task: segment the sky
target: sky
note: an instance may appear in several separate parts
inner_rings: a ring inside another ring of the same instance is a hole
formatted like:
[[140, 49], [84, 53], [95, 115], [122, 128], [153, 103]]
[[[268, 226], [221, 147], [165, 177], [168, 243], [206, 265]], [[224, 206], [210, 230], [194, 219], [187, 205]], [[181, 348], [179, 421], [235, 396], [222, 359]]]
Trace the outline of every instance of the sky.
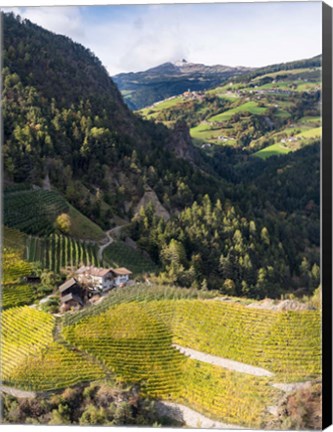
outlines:
[[135, 72], [147, 69], [169, 61], [173, 62], [183, 59], [193, 63], [201, 63], [209, 65], [219, 64], [231, 66], [249, 66], [254, 67], [312, 57], [321, 53], [321, 2], [289, 2], [277, 3], [270, 3], [175, 4], [153, 5], [70, 6], [54, 7], [17, 7], [10, 10], [51, 31], [68, 36], [73, 40], [91, 49], [100, 59], [110, 74], [114, 75], [123, 72]]

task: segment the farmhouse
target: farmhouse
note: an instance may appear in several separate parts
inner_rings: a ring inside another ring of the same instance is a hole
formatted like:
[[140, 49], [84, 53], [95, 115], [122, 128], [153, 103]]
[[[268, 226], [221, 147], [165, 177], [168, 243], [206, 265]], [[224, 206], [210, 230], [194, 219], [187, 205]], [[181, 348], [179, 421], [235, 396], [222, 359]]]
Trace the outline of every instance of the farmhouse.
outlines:
[[98, 268], [91, 266], [81, 266], [75, 273], [75, 279], [83, 285], [89, 290], [94, 291], [107, 291], [114, 287], [123, 285], [127, 283], [132, 272], [124, 267], [115, 269], [111, 268]]
[[111, 269], [111, 271], [114, 277], [113, 281], [115, 286], [119, 286], [125, 284], [129, 281], [130, 275], [133, 273], [124, 267], [121, 268], [113, 269]]
[[84, 291], [78, 283], [76, 279], [71, 278], [59, 286], [60, 298], [62, 305], [66, 305], [68, 307], [76, 307], [83, 306], [84, 302]]

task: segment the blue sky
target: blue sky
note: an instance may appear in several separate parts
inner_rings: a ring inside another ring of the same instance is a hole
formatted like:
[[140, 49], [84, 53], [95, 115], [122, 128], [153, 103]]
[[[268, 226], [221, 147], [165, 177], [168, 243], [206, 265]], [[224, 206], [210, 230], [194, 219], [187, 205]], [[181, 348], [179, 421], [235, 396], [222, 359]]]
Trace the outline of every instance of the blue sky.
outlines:
[[260, 66], [310, 57], [321, 53], [321, 2], [300, 2], [270, 3], [249, 3], [149, 5], [41, 7], [24, 7], [12, 8], [16, 13], [54, 32], [66, 35], [88, 47], [99, 57], [111, 75], [122, 72], [137, 71], [146, 69], [168, 61], [174, 61], [184, 58], [188, 61], [196, 63], [252, 66]]

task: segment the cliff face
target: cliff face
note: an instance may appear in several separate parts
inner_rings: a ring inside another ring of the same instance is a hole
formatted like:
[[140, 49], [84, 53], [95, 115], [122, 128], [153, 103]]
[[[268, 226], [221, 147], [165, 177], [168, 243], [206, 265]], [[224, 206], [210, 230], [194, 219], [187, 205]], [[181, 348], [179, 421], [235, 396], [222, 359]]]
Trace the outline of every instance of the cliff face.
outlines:
[[177, 122], [172, 132], [170, 139], [168, 143], [168, 148], [179, 158], [181, 158], [193, 163], [196, 162], [198, 156], [196, 150], [193, 145], [189, 129], [185, 121], [180, 121], [182, 122]]

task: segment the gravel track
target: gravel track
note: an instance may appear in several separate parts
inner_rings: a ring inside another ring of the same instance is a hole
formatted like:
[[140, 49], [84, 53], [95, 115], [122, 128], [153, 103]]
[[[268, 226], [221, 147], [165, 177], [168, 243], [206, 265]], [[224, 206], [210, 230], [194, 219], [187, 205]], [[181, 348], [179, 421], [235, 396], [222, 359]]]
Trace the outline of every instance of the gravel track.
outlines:
[[190, 408], [181, 404], [163, 401], [159, 401], [156, 406], [158, 411], [159, 415], [169, 417], [174, 419], [180, 422], [184, 422], [188, 427], [206, 429], [245, 429], [242, 427], [237, 425], [233, 425], [224, 423], [210, 419]]
[[188, 348], [186, 348], [176, 344], [172, 345], [182, 353], [196, 360], [197, 360], [214, 365], [223, 367], [230, 370], [257, 376], [265, 376], [270, 377], [274, 375], [273, 373], [267, 370], [262, 368], [256, 367], [243, 363], [208, 354]]

